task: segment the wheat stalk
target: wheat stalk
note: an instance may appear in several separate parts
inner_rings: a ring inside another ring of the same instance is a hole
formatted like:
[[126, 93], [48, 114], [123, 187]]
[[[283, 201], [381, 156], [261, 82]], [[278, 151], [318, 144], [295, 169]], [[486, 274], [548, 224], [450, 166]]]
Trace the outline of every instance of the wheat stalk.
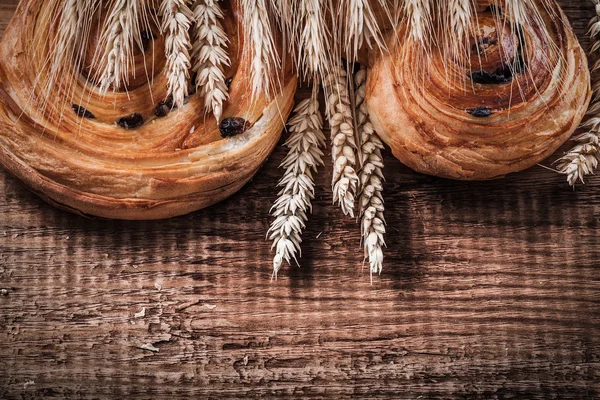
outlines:
[[266, 0], [240, 0], [242, 5], [243, 11], [244, 42], [249, 43], [252, 50], [251, 72], [252, 94], [255, 97], [264, 92], [270, 98], [274, 92], [274, 83], [271, 77], [274, 76], [273, 71], [280, 65], [279, 58], [275, 48], [274, 35], [271, 22], [268, 11]]
[[213, 113], [218, 122], [222, 119], [223, 104], [229, 97], [224, 70], [224, 66], [229, 66], [231, 62], [227, 52], [228, 39], [222, 26], [220, 20], [225, 17], [219, 4], [219, 0], [199, 0], [194, 7], [194, 13], [196, 25], [196, 38], [192, 51], [192, 57], [195, 62], [191, 70], [197, 74], [196, 83], [196, 88], [204, 97], [205, 111]]
[[134, 61], [134, 48], [135, 42], [141, 43], [140, 23], [140, 15], [142, 11], [142, 0], [115, 0], [107, 19], [101, 38], [102, 47], [104, 48], [104, 69], [100, 76], [100, 92], [106, 94], [111, 85], [115, 91], [119, 90], [122, 86], [128, 84], [130, 71], [133, 67]]
[[322, 129], [323, 124], [318, 99], [318, 86], [314, 86], [311, 98], [304, 100], [297, 105], [289, 122], [290, 137], [285, 144], [290, 150], [280, 166], [285, 169], [284, 176], [278, 184], [282, 189], [271, 211], [275, 218], [267, 234], [269, 240], [273, 240], [272, 249], [276, 249], [273, 265], [273, 276], [275, 279], [285, 260], [290, 265], [292, 259], [298, 262], [296, 254], [301, 253], [301, 235], [308, 217], [308, 212], [312, 212], [312, 203], [315, 185], [312, 174], [317, 172], [318, 167], [323, 165], [323, 149], [325, 145], [325, 139]]
[[333, 168], [332, 186], [333, 190], [333, 202], [338, 202], [344, 214], [354, 217], [355, 197], [358, 186], [358, 177], [356, 173], [356, 142], [354, 136], [353, 112], [351, 106], [351, 101], [349, 93], [347, 72], [338, 64], [324, 80], [324, 86], [327, 98], [326, 110], [331, 132]]
[[168, 80], [167, 96], [172, 96], [174, 106], [181, 108], [184, 104], [185, 98], [188, 94], [188, 89], [189, 71], [191, 66], [190, 57], [190, 51], [192, 47], [190, 42], [189, 31], [191, 25], [194, 18], [194, 14], [185, 0], [163, 0], [160, 11], [162, 18], [162, 27], [165, 37], [165, 45], [166, 63], [164, 72]]
[[[585, 184], [585, 177], [594, 173], [600, 162], [600, 81], [596, 75], [595, 83], [593, 85], [593, 95], [592, 104], [589, 109], [587, 114], [592, 116], [589, 120], [582, 124], [581, 128], [586, 128], [586, 132], [575, 137], [574, 140], [579, 143], [573, 147], [570, 151], [557, 161], [559, 172], [567, 176], [567, 180], [570, 185], [574, 186], [578, 180]], [[600, 49], [600, 0], [593, 0], [596, 7], [596, 14], [590, 22], [590, 26], [589, 33], [593, 42], [590, 52], [598, 54]], [[597, 73], [600, 68], [600, 61], [596, 61], [592, 68], [592, 73]]]
[[380, 274], [383, 267], [383, 250], [385, 246], [384, 235], [386, 231], [384, 218], [383, 183], [384, 178], [383, 171], [384, 164], [381, 152], [384, 146], [377, 134], [370, 120], [369, 113], [365, 100], [366, 94], [367, 69], [362, 65], [360, 69], [356, 74], [354, 80], [356, 87], [355, 93], [356, 121], [357, 128], [359, 135], [359, 145], [361, 149], [361, 170], [359, 174], [360, 188], [360, 200], [359, 198], [362, 237], [365, 254], [365, 259], [369, 258], [371, 281], [374, 274]]

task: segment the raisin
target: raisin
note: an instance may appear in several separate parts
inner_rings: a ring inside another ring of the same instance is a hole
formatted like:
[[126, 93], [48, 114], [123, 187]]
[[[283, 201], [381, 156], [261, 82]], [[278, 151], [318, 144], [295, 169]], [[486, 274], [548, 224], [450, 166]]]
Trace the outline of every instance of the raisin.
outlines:
[[73, 103], [72, 108], [77, 115], [77, 116], [89, 119], [95, 119], [95, 118], [94, 114], [89, 111], [85, 108], [79, 105], [74, 104]]
[[174, 97], [170, 96], [168, 98], [159, 102], [155, 110], [155, 115], [158, 117], [164, 117], [166, 116], [174, 109], [173, 98]]
[[140, 35], [142, 42], [142, 46], [144, 51], [148, 49], [150, 44], [155, 38], [154, 33], [150, 30], [143, 30]]
[[475, 117], [482, 118], [488, 117], [492, 115], [493, 114], [492, 110], [488, 107], [478, 107], [476, 108], [469, 109], [466, 111], [470, 114]]
[[128, 116], [122, 118], [118, 120], [117, 124], [121, 127], [125, 129], [134, 129], [143, 125], [144, 123], [144, 119], [142, 115], [137, 113], [135, 113]]
[[239, 135], [247, 131], [250, 126], [249, 122], [242, 118], [236, 117], [231, 117], [223, 119], [219, 126], [221, 137], [225, 138], [232, 137]]

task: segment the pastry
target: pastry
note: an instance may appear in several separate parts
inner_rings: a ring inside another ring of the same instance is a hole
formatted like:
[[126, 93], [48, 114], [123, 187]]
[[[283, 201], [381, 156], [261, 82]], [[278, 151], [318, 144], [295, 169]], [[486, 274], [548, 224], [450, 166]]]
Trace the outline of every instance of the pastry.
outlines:
[[591, 94], [590, 81], [586, 57], [564, 13], [554, 0], [534, 0], [540, 18], [531, 18], [525, 23], [510, 20], [502, 7], [493, 6], [496, 2], [478, 1], [476, 32], [468, 39], [463, 61], [449, 57], [442, 46], [429, 45], [425, 52], [421, 43], [407, 34], [405, 25], [400, 25], [396, 31], [388, 34], [389, 52], [372, 51], [366, 102], [376, 130], [400, 161], [416, 171], [441, 177], [462, 180], [482, 180], [498, 178], [534, 166], [555, 152], [572, 134], [579, 125], [587, 109]]
[[[135, 48], [135, 63], [130, 69], [127, 86], [100, 91], [100, 82], [94, 80], [102, 66], [98, 62], [102, 30], [92, 27], [86, 41], [80, 70], [61, 74], [48, 92], [49, 61], [53, 57], [58, 10], [63, 2], [58, 0], [23, 0], [0, 43], [0, 164], [48, 202], [77, 213], [115, 219], [159, 219], [185, 214], [214, 204], [233, 194], [252, 178], [276, 145], [293, 104], [296, 80], [292, 73], [272, 69], [272, 74], [284, 75], [274, 96], [251, 96], [250, 69], [252, 50], [240, 34], [242, 14], [235, 1], [225, 1], [224, 29], [229, 39], [228, 49], [232, 64], [225, 71], [229, 85], [229, 99], [225, 104], [220, 122], [205, 112], [203, 98], [191, 88], [183, 106], [178, 109], [167, 95], [167, 79], [161, 72], [165, 67], [165, 40], [159, 28], [153, 25], [150, 32], [143, 32], [143, 48]], [[107, 13], [97, 13], [92, 25], [101, 26]]]

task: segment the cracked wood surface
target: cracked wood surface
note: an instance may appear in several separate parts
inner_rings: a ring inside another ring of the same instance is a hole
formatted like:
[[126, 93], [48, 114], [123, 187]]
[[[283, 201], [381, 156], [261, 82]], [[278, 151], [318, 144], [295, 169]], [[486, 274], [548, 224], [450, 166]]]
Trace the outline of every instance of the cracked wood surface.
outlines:
[[[384, 274], [370, 287], [367, 270], [361, 270], [359, 226], [332, 206], [328, 172], [319, 175], [314, 214], [308, 225], [301, 268], [284, 268], [277, 283], [270, 283], [270, 243], [263, 241], [270, 221], [268, 211], [277, 191], [274, 185], [281, 173], [277, 168], [285, 153], [280, 146], [260, 173], [241, 192], [217, 206], [185, 217], [159, 222], [130, 222], [89, 220], [51, 208], [2, 170], [0, 177], [0, 398], [168, 398], [372, 398], [591, 399], [600, 397], [600, 234], [600, 176], [573, 192], [562, 177], [539, 167], [491, 183], [459, 183], [413, 174], [386, 153], [388, 245]], [[588, 1], [561, 1], [582, 38], [593, 9]], [[0, 33], [16, 7], [16, 0], [2, 0], [0, 7]]]

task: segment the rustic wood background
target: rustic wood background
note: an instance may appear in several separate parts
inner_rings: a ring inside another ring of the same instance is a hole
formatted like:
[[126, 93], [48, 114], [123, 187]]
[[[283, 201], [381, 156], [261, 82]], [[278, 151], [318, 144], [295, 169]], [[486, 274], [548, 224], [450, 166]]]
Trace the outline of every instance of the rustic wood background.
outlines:
[[[318, 176], [319, 192], [305, 238], [302, 268], [284, 268], [277, 283], [271, 283], [270, 244], [263, 239], [271, 219], [268, 214], [284, 152], [280, 146], [263, 170], [241, 192], [219, 205], [185, 217], [159, 222], [123, 222], [85, 219], [50, 207], [2, 170], [0, 175], [0, 397], [10, 399], [33, 398], [247, 398], [270, 397], [336, 398], [357, 397], [380, 398], [580, 399], [600, 397], [600, 176], [573, 192], [562, 177], [538, 167], [493, 183], [460, 183], [414, 174], [388, 155], [386, 192], [389, 229], [387, 258], [383, 275], [370, 286], [367, 270], [362, 270], [358, 225], [331, 205], [328, 172]], [[593, 9], [590, 1], [561, 1], [582, 38]], [[16, 0], [0, 1], [0, 33], [16, 8]]]

